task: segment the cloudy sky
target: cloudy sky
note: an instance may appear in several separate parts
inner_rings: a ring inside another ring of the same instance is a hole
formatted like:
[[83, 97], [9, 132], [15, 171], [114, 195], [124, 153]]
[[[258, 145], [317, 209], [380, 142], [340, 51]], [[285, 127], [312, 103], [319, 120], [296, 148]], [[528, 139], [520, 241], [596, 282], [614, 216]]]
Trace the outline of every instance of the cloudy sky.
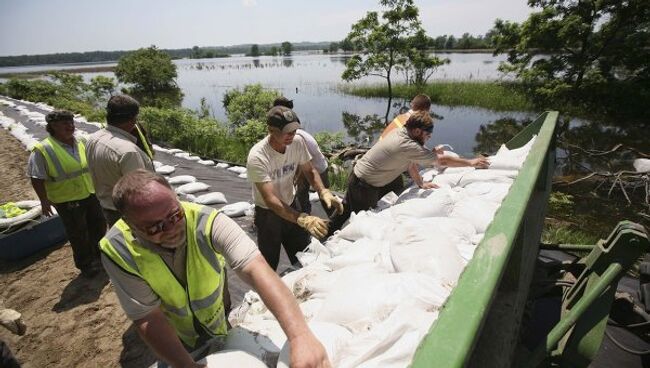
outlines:
[[[154, 44], [161, 48], [185, 48], [195, 46], [222, 46], [251, 43], [261, 44], [288, 41], [292, 42], [311, 41], [334, 41], [344, 39], [352, 24], [363, 16], [368, 10], [379, 10], [378, 0], [192, 0], [0, 0], [0, 56], [102, 50], [130, 50]], [[523, 21], [530, 12], [525, 0], [415, 0], [424, 27], [430, 36], [449, 34], [459, 36], [466, 32], [476, 35], [483, 34], [491, 28], [496, 18], [517, 21]]]

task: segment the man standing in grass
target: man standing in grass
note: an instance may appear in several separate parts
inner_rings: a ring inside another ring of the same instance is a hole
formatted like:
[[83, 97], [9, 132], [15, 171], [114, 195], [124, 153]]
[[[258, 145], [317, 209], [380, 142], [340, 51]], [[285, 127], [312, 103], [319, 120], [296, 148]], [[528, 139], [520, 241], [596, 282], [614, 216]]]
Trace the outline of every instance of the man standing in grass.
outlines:
[[106, 109], [108, 126], [92, 134], [88, 140], [87, 151], [89, 169], [96, 187], [98, 198], [109, 226], [111, 226], [120, 219], [120, 215], [112, 201], [112, 191], [116, 182], [127, 173], [142, 168], [150, 171], [154, 171], [152, 159], [149, 154], [137, 146], [138, 139], [133, 133], [137, 134], [136, 125], [139, 112], [139, 103], [131, 97], [126, 95], [118, 95], [110, 97]]
[[299, 211], [299, 207], [295, 196], [296, 192], [294, 178], [298, 169], [310, 184], [318, 193], [326, 208], [335, 208], [338, 214], [343, 212], [343, 205], [323, 184], [316, 169], [312, 165], [310, 155], [302, 137], [295, 135], [301, 123], [294, 111], [284, 106], [275, 106], [267, 112], [268, 135], [254, 146], [249, 153], [247, 163], [248, 178], [253, 184], [253, 194], [255, 205], [255, 217], [254, 222], [257, 229], [258, 246], [262, 254], [272, 268], [277, 269], [282, 244], [292, 264], [297, 262], [296, 253], [305, 249], [310, 241], [310, 234], [318, 238], [324, 237], [327, 233], [327, 224], [325, 220]]

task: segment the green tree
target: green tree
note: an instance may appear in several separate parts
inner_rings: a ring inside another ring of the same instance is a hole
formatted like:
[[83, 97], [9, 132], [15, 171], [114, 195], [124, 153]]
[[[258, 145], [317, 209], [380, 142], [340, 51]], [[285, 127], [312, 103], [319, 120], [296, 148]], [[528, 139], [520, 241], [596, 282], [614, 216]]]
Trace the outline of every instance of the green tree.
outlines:
[[160, 90], [168, 90], [176, 86], [175, 78], [177, 77], [176, 65], [172, 61], [169, 55], [153, 46], [146, 48], [142, 48], [134, 52], [128, 54], [119, 59], [115, 72], [117, 79], [122, 83], [131, 84], [145, 92], [150, 93], [154, 93]]
[[431, 55], [428, 50], [429, 46], [434, 44], [434, 40], [429, 37], [425, 34], [424, 30], [420, 29], [417, 33], [408, 39], [409, 48], [406, 53], [408, 59], [406, 63], [402, 68], [406, 75], [407, 82], [421, 87], [425, 85], [428, 80], [433, 74], [439, 66], [450, 63], [449, 58], [440, 58]]
[[452, 35], [450, 35], [446, 40], [444, 48], [447, 49], [453, 49], [456, 45], [456, 40], [454, 36]]
[[352, 42], [347, 38], [346, 38], [339, 43], [339, 47], [344, 51], [347, 52], [352, 51], [354, 50], [354, 46]]
[[222, 102], [229, 120], [231, 124], [237, 127], [245, 124], [250, 120], [254, 120], [265, 121], [267, 112], [272, 105], [274, 99], [279, 97], [279, 93], [272, 90], [264, 90], [260, 84], [246, 85], [242, 90], [238, 89], [234, 89], [226, 92]]
[[346, 38], [354, 44], [361, 46], [362, 51], [360, 55], [356, 55], [349, 59], [342, 77], [345, 81], [351, 81], [367, 76], [377, 76], [385, 79], [388, 86], [388, 93], [389, 97], [384, 120], [387, 124], [393, 95], [392, 86], [392, 80], [394, 69], [401, 66], [405, 66], [408, 61], [409, 38], [422, 29], [418, 16], [418, 9], [411, 0], [379, 0], [380, 5], [385, 9], [381, 16], [376, 12], [369, 12], [360, 20], [352, 25], [352, 29]]
[[281, 44], [282, 54], [285, 56], [290, 56], [293, 50], [293, 46], [290, 42], [286, 41]]
[[260, 56], [259, 46], [257, 44], [253, 44], [251, 47], [250, 56], [256, 57]]
[[101, 99], [107, 96], [112, 96], [115, 90], [116, 86], [113, 78], [99, 75], [100, 76], [93, 77], [90, 82], [90, 89], [93, 93], [93, 94], [97, 99]]
[[[586, 98], [599, 99], [593, 106], [612, 104], [614, 93], [621, 88], [626, 93], [634, 91], [647, 99], [650, 92], [650, 28], [650, 2], [646, 0], [628, 0], [624, 1], [588, 0], [575, 1], [563, 0], [529, 0], [528, 5], [542, 9], [533, 13], [521, 24], [497, 19], [492, 39], [496, 47], [495, 54], [504, 53], [508, 54], [508, 62], [501, 67], [502, 71], [515, 74], [538, 99], [551, 103], [559, 101], [570, 100], [584, 104]], [[540, 52], [546, 56], [539, 57]], [[616, 109], [621, 110], [620, 104]]]
[[197, 46], [193, 46], [192, 49], [190, 56], [191, 59], [196, 59], [201, 58], [201, 49]]
[[270, 56], [277, 56], [278, 54], [278, 48], [276, 46], [272, 46], [267, 52], [266, 54]]
[[336, 53], [338, 51], [339, 47], [339, 43], [335, 42], [331, 42], [329, 46], [329, 52], [332, 53]]

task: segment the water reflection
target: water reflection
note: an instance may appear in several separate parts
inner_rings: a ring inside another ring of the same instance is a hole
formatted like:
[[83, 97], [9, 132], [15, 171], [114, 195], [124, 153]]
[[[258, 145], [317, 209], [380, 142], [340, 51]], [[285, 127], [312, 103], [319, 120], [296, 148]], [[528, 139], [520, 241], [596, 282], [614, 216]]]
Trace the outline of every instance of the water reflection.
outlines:
[[476, 145], [473, 149], [474, 153], [484, 153], [493, 154], [498, 150], [501, 144], [508, 141], [521, 131], [524, 127], [532, 121], [531, 119], [518, 119], [510, 117], [497, 119], [487, 124], [481, 125], [475, 137]]
[[283, 58], [282, 65], [285, 67], [292, 67], [293, 65], [293, 59], [291, 58], [285, 58], [284, 60]]
[[358, 115], [344, 111], [342, 114], [342, 121], [348, 135], [356, 145], [363, 147], [369, 147], [379, 136], [385, 126], [383, 122], [383, 118], [375, 114], [362, 117]]

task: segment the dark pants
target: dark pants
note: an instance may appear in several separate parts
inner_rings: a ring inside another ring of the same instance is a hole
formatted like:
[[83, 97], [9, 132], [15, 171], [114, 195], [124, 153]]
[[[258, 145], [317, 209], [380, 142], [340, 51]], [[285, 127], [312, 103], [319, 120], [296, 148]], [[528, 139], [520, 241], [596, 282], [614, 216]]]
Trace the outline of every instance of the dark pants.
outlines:
[[115, 210], [108, 209], [106, 208], [102, 208], [103, 215], [107, 223], [109, 228], [113, 226], [121, 217], [121, 213]]
[[18, 362], [15, 358], [11, 351], [4, 341], [0, 340], [0, 368], [20, 368], [20, 364]]
[[[306, 178], [303, 176], [301, 171], [298, 171], [297, 178], [296, 200], [297, 200], [300, 207], [299, 210], [305, 213], [310, 214], [312, 209], [311, 203], [309, 200], [309, 195], [310, 185]], [[320, 173], [320, 177], [323, 184], [325, 188], [329, 188], [329, 183], [328, 170], [326, 170], [322, 173]], [[328, 211], [325, 205], [321, 202], [324, 210], [330, 215], [333, 209]]]
[[86, 270], [94, 264], [99, 262], [99, 242], [106, 232], [106, 224], [101, 207], [95, 195], [91, 195], [83, 200], [54, 204], [54, 206], [64, 225], [65, 231], [72, 248], [74, 261], [76, 267], [81, 270]]
[[352, 170], [348, 180], [348, 185], [344, 200], [344, 210], [343, 214], [333, 216], [329, 226], [329, 235], [342, 228], [343, 224], [348, 220], [352, 212], [357, 212], [370, 209], [375, 207], [377, 203], [383, 196], [392, 191], [399, 195], [404, 189], [403, 179], [401, 175], [388, 184], [382, 187], [376, 187], [368, 184], [354, 174]]
[[[256, 206], [255, 213], [254, 223], [257, 229], [257, 238], [258, 248], [270, 266], [276, 271], [279, 262], [280, 252], [280, 246], [283, 246], [292, 264], [297, 263], [296, 253], [305, 249], [310, 242], [310, 236], [307, 231], [299, 226], [280, 217], [271, 210]], [[295, 209], [298, 207], [297, 200], [290, 206]]]

